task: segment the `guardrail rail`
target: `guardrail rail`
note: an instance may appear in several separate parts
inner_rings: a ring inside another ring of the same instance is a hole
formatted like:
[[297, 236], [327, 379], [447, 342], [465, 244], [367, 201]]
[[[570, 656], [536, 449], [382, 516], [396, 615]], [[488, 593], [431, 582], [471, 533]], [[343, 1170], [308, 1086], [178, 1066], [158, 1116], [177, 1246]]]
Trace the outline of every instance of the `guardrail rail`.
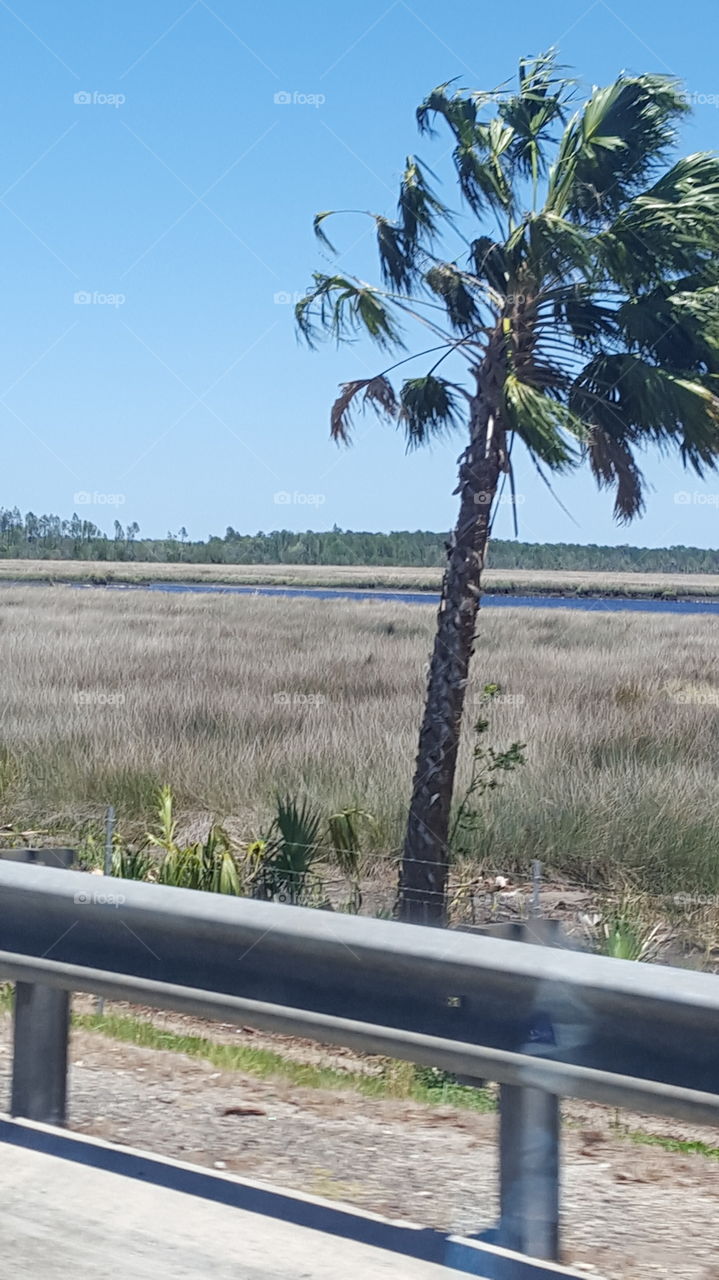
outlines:
[[78, 991], [306, 1037], [440, 1068], [473, 1080], [500, 1083], [500, 1220], [497, 1240], [504, 1248], [542, 1259], [559, 1259], [560, 1097], [575, 1097], [716, 1126], [719, 1121], [719, 980], [713, 975], [617, 960], [540, 945], [132, 882], [3, 859], [0, 863], [0, 977], [16, 983], [12, 1113], [33, 1120], [64, 1124], [68, 1018], [58, 1011], [57, 994]]

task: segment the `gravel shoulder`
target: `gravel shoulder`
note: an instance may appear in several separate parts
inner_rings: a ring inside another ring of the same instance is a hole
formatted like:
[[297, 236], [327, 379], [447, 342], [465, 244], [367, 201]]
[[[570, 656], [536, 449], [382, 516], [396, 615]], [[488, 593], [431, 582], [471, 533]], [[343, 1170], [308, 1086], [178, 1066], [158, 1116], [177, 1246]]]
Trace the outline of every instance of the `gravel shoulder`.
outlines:
[[[150, 1050], [112, 1040], [102, 1034], [75, 1029], [71, 1044], [70, 1123], [75, 1131], [346, 1202], [390, 1216], [461, 1233], [473, 1233], [492, 1226], [497, 1213], [496, 1116], [391, 1099], [369, 1100], [350, 1090], [307, 1089], [280, 1078], [260, 1079], [235, 1071], [219, 1071], [207, 1062], [174, 1051]], [[566, 1260], [608, 1280], [719, 1280], [719, 1253], [716, 1242], [719, 1213], [719, 1161], [639, 1145], [619, 1135], [609, 1109], [569, 1102], [564, 1109], [563, 1234]], [[624, 1127], [717, 1145], [715, 1132], [622, 1113]], [[4, 1014], [0, 1028], [0, 1075], [7, 1090], [10, 1065], [10, 1017]], [[163, 1025], [186, 1033], [207, 1034], [207, 1028], [170, 1014]], [[313, 1046], [316, 1061], [338, 1066], [336, 1051]], [[212, 1039], [238, 1038], [237, 1028], [215, 1027]], [[262, 1037], [264, 1043], [284, 1053], [277, 1037]], [[294, 1053], [310, 1051], [300, 1043]]]

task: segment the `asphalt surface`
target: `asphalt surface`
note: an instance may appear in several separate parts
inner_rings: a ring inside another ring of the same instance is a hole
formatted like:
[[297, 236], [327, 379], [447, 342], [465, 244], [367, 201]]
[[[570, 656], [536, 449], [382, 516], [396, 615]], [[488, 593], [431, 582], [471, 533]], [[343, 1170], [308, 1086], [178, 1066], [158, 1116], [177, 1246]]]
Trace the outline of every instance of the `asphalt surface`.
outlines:
[[0, 1148], [0, 1255], [3, 1275], [18, 1280], [116, 1280], [209, 1280], [337, 1280], [337, 1276], [371, 1280], [456, 1280], [460, 1273], [252, 1213], [37, 1152], [5, 1145]]

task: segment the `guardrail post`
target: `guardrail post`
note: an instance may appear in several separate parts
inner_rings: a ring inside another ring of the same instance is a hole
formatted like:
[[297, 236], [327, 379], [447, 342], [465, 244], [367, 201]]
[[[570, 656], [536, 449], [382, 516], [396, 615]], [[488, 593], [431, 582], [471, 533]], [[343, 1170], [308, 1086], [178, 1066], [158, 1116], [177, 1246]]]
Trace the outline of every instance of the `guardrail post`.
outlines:
[[558, 1097], [532, 1087], [501, 1085], [500, 1090], [500, 1210], [499, 1241], [502, 1247], [550, 1261], [559, 1261], [560, 1110]]
[[58, 1126], [66, 1123], [68, 1046], [70, 1021], [70, 997], [68, 992], [36, 984], [17, 982], [15, 992], [14, 1021], [14, 1050], [11, 1101], [11, 1115]]
[[[58, 1126], [65, 1125], [67, 1106], [67, 1070], [70, 1018], [70, 993], [40, 984], [19, 982], [15, 986], [14, 1011], [14, 1045], [10, 1111], [11, 1115]], [[15, 849], [0, 851], [1, 859], [49, 866], [70, 867], [74, 859], [74, 851], [66, 849], [23, 850]]]
[[[560, 1139], [560, 1105], [557, 1097], [535, 1088], [500, 1085], [500, 1218], [498, 1236], [501, 1246], [547, 1261], [559, 1261]], [[528, 920], [495, 924], [476, 930], [490, 936], [554, 947], [568, 945], [559, 921], [533, 916]], [[536, 910], [537, 904], [539, 863], [533, 865]]]

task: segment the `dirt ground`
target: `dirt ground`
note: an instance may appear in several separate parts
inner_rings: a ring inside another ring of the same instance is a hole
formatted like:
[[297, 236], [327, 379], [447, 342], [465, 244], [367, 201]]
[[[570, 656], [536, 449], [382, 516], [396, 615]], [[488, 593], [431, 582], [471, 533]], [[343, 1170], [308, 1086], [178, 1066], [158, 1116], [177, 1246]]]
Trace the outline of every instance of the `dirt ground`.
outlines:
[[[171, 1051], [150, 1050], [114, 1041], [100, 1034], [75, 1030], [71, 1046], [70, 1125], [73, 1130], [353, 1204], [389, 1216], [466, 1234], [492, 1227], [497, 1213], [496, 1116], [396, 1100], [371, 1101], [353, 1092], [307, 1089], [278, 1078], [263, 1080], [238, 1072], [217, 1071], [211, 1064]], [[703, 1156], [678, 1154], [636, 1144], [618, 1133], [613, 1112], [601, 1107], [575, 1102], [565, 1104], [562, 1205], [565, 1259], [606, 1280], [719, 1280], [719, 1163]], [[625, 1127], [685, 1139], [700, 1138], [716, 1146], [716, 1132], [622, 1113]], [[236, 1040], [246, 1037], [286, 1053], [290, 1043], [246, 1029], [224, 1026], [213, 1029], [213, 1039]], [[10, 1018], [4, 1014], [0, 1028], [0, 1075], [7, 1090], [10, 1066]], [[291, 1055], [339, 1067], [338, 1051], [298, 1044]], [[208, 1026], [171, 1014], [152, 1018], [179, 1032], [208, 1034]]]

